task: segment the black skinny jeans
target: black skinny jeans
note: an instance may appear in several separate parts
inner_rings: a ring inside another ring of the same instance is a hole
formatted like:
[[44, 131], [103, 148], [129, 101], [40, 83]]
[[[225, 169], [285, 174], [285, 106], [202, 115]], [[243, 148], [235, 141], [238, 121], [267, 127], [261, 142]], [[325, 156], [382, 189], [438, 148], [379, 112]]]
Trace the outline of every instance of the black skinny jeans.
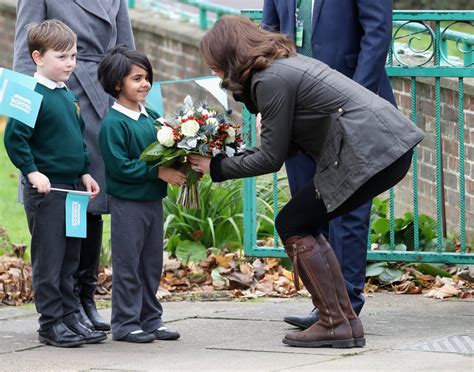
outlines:
[[363, 185], [348, 199], [332, 212], [328, 213], [323, 200], [316, 197], [315, 187], [312, 180], [295, 195], [283, 208], [276, 218], [275, 225], [278, 233], [283, 243], [289, 238], [293, 236], [299, 236], [316, 235], [320, 233], [320, 228], [326, 223], [332, 219], [345, 214], [385, 191], [401, 181], [408, 171], [411, 164], [413, 150], [410, 150], [389, 166], [372, 177]]

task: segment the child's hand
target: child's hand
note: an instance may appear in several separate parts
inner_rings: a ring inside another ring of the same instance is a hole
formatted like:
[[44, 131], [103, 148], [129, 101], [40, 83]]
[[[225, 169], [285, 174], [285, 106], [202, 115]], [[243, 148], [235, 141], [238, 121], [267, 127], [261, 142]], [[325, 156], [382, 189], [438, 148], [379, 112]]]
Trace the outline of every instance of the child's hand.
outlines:
[[36, 188], [39, 193], [49, 193], [51, 188], [51, 184], [49, 178], [45, 175], [41, 173], [38, 171], [33, 171], [35, 172], [28, 173], [27, 176], [29, 182]]
[[90, 198], [93, 199], [99, 194], [100, 190], [98, 183], [94, 180], [90, 174], [84, 174], [81, 178], [82, 182], [84, 186], [88, 192], [92, 192], [92, 194]]
[[185, 185], [186, 181], [186, 176], [184, 172], [182, 171], [167, 167], [159, 167], [158, 176], [160, 179], [170, 184], [178, 186], [182, 186]]

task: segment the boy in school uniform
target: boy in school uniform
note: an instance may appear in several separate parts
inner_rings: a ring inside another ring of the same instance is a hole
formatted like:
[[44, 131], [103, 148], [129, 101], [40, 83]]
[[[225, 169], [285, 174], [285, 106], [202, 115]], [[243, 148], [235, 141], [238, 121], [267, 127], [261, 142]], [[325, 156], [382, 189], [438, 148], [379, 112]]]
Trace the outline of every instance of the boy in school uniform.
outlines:
[[35, 305], [39, 315], [39, 342], [59, 347], [72, 347], [87, 343], [95, 343], [107, 339], [105, 333], [92, 330], [78, 321], [78, 308], [73, 293], [73, 275], [76, 271], [79, 263], [81, 242], [79, 238], [65, 237], [65, 202], [67, 193], [63, 192], [51, 191], [51, 187], [74, 190], [84, 188], [95, 197], [100, 191], [98, 184], [88, 173], [89, 161], [83, 135], [84, 127], [77, 99], [65, 84], [76, 66], [76, 35], [68, 26], [57, 20], [50, 20], [28, 27], [28, 46], [31, 56], [37, 67], [35, 75], [37, 82], [35, 91], [43, 96], [42, 102], [34, 128], [11, 118], [7, 124], [4, 136], [5, 147], [12, 162], [24, 174], [24, 204], [29, 229], [32, 236], [31, 245], [31, 253], [33, 272], [33, 286], [35, 294]]

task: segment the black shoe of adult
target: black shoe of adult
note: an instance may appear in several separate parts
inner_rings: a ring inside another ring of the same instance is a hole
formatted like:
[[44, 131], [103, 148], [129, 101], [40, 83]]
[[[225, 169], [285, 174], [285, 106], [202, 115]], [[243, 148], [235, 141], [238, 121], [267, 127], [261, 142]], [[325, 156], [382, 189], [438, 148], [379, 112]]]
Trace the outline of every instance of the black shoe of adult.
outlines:
[[95, 326], [94, 325], [89, 318], [85, 312], [84, 309], [79, 300], [78, 299], [78, 304], [79, 312], [77, 313], [77, 317], [80, 323], [81, 323], [87, 327], [92, 330], [95, 330]]
[[82, 301], [82, 306], [88, 318], [93, 325], [96, 330], [103, 331], [110, 331], [111, 327], [109, 323], [104, 320], [97, 311], [96, 306], [93, 300]]
[[63, 322], [60, 322], [45, 330], [39, 330], [39, 341], [42, 343], [58, 347], [75, 347], [86, 343], [86, 341], [82, 335], [79, 335], [71, 331]]
[[86, 344], [92, 344], [100, 342], [106, 339], [108, 337], [107, 336], [104, 332], [100, 331], [92, 330], [80, 322], [79, 321], [69, 326], [68, 326], [70, 330], [79, 335], [82, 335], [84, 339]]
[[284, 317], [284, 321], [289, 324], [297, 327], [303, 330], [304, 330], [308, 328], [319, 320], [320, 316], [318, 308], [314, 308], [309, 314], [301, 316], [290, 316]]
[[131, 332], [127, 334], [123, 337], [116, 339], [113, 340], [120, 341], [134, 343], [148, 343], [152, 342], [157, 339], [156, 338], [154, 334], [142, 331], [138, 331], [140, 332]]
[[176, 340], [180, 338], [180, 334], [178, 332], [169, 330], [165, 327], [161, 327], [154, 331], [153, 332], [153, 333], [157, 340]]

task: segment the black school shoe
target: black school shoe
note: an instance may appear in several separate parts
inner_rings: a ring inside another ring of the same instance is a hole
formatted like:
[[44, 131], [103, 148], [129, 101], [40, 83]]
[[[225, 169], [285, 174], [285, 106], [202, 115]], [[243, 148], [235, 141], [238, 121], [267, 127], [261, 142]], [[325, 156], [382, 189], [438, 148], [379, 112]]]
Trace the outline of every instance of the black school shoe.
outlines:
[[147, 332], [141, 331], [133, 331], [135, 332], [131, 332], [120, 338], [114, 338], [115, 341], [120, 341], [134, 343], [149, 343], [155, 340], [156, 339], [155, 335]]
[[180, 334], [178, 332], [169, 330], [165, 327], [163, 326], [154, 331], [153, 332], [153, 333], [157, 340], [176, 340], [180, 338]]
[[39, 330], [39, 342], [57, 347], [74, 347], [87, 343], [84, 337], [75, 333], [68, 328], [63, 322], [58, 322], [58, 323], [45, 330]]
[[100, 331], [93, 330], [89, 328], [80, 322], [78, 320], [77, 322], [70, 325], [68, 327], [71, 331], [77, 334], [82, 336], [87, 344], [92, 344], [100, 342], [106, 339], [108, 337], [107, 336], [104, 332]]

